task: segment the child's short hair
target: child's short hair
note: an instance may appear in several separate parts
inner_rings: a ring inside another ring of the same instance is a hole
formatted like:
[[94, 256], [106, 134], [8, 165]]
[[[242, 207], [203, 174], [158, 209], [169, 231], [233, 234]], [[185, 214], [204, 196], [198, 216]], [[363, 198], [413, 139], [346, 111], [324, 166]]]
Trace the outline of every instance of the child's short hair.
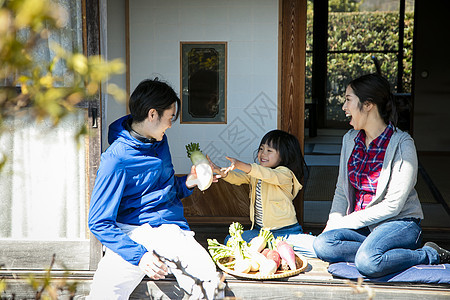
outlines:
[[281, 130], [272, 130], [265, 134], [261, 141], [259, 146], [266, 144], [271, 147], [278, 151], [280, 158], [280, 166], [284, 166], [290, 169], [295, 175], [299, 181], [302, 180], [303, 174], [303, 169], [305, 162], [303, 157], [298, 139], [293, 135], [285, 131]]

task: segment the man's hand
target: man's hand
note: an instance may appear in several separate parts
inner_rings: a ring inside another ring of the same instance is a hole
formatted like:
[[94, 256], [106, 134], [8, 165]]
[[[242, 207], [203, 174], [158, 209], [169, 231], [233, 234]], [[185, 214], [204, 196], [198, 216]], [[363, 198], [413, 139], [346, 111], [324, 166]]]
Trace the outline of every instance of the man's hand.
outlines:
[[192, 165], [190, 174], [187, 176], [186, 185], [190, 190], [196, 186], [197, 186], [198, 181], [197, 180], [197, 175], [195, 165]]
[[142, 257], [139, 263], [139, 268], [150, 278], [156, 280], [165, 278], [166, 277], [164, 276], [168, 274], [168, 269], [167, 265], [162, 262], [155, 254], [148, 252], [146, 252]]

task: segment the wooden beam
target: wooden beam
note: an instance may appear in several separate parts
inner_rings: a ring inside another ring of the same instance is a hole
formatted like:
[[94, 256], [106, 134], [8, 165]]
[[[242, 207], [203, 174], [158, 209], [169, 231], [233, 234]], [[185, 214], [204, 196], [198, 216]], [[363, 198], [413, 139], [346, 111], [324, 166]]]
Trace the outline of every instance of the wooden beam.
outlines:
[[299, 140], [303, 149], [304, 139], [305, 85], [306, 38], [306, 17], [307, 4], [306, 0], [281, 0], [280, 10], [281, 10], [280, 30], [281, 42], [281, 59], [280, 90], [280, 122], [279, 127], [283, 130], [287, 131], [296, 136]]
[[[280, 18], [279, 39], [281, 59], [279, 58], [280, 65], [279, 86], [279, 128], [292, 134], [298, 138], [303, 152], [304, 146], [304, 126], [305, 104], [305, 74], [306, 52], [306, 34], [307, 0], [280, 0]], [[303, 191], [294, 200], [294, 205], [296, 208], [297, 218], [300, 224], [302, 224], [303, 208]]]
[[[102, 109], [101, 104], [101, 91], [95, 97], [89, 101], [88, 116], [88, 124], [98, 124], [95, 126], [87, 126], [88, 130], [89, 144], [87, 155], [88, 159], [87, 198], [88, 203], [95, 183], [96, 174], [100, 163], [101, 147], [101, 134], [102, 122], [101, 113]], [[85, 28], [85, 37], [86, 55], [100, 55], [100, 21], [99, 0], [85, 0], [84, 8]], [[102, 255], [102, 247], [99, 241], [90, 233], [90, 251], [89, 270], [95, 270]], [[94, 123], [94, 118], [96, 119]]]

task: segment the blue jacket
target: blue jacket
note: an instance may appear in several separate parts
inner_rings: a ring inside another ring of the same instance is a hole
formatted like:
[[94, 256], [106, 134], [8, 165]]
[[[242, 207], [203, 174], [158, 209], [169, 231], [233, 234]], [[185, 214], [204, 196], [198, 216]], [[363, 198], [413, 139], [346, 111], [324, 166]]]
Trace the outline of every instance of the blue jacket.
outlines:
[[193, 193], [185, 186], [186, 176], [176, 178], [172, 163], [166, 135], [161, 141], [150, 143], [143, 143], [131, 136], [125, 128], [125, 123], [131, 116], [125, 116], [110, 125], [108, 140], [111, 145], [101, 156], [101, 160], [91, 198], [88, 222], [89, 228], [96, 238], [104, 245], [133, 265], [138, 265], [141, 258], [147, 250], [145, 247], [133, 241], [118, 227], [117, 222], [126, 224], [137, 225], [148, 223], [153, 227], [157, 227], [163, 224], [175, 224], [184, 230], [189, 230], [180, 199], [187, 197]]

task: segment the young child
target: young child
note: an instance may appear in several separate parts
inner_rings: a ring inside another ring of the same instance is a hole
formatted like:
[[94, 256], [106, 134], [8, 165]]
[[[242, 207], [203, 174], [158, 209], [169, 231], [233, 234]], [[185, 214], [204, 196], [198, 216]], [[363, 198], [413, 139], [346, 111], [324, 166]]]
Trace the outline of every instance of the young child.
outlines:
[[[293, 200], [302, 187], [299, 181], [303, 176], [304, 161], [298, 140], [295, 136], [281, 130], [274, 130], [267, 133], [262, 139], [255, 159], [258, 163], [249, 164], [230, 157], [226, 157], [231, 163], [228, 168], [221, 168], [210, 161], [211, 166], [219, 179], [220, 178], [234, 185], [250, 184], [250, 218], [252, 222], [252, 229], [244, 231], [242, 238], [248, 242], [258, 235], [262, 227], [269, 228], [275, 237], [282, 236], [293, 246], [295, 250], [308, 257], [316, 257], [313, 247], [314, 236], [303, 233], [302, 229], [297, 220]], [[243, 172], [232, 171], [236, 169]]]

